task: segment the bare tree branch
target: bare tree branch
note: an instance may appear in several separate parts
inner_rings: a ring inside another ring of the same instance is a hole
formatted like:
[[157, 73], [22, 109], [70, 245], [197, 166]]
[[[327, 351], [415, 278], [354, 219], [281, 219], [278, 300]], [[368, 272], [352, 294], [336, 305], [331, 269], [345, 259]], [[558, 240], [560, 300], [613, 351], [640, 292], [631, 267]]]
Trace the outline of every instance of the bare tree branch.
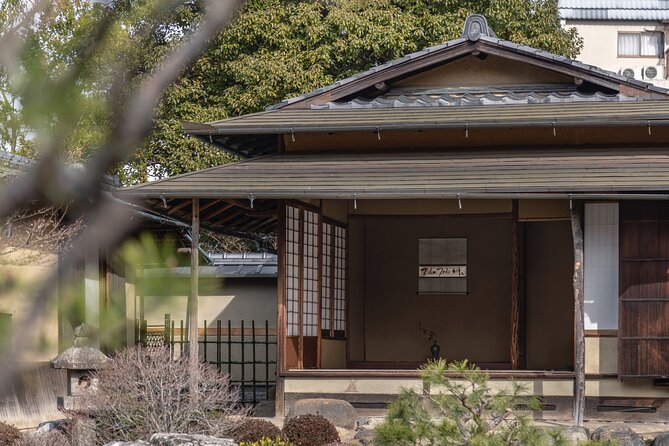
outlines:
[[10, 215], [27, 201], [46, 194], [56, 205], [70, 200], [73, 206], [87, 215], [88, 226], [76, 241], [69, 255], [61, 259], [62, 263], [41, 285], [33, 297], [32, 307], [18, 326], [16, 341], [0, 366], [0, 386], [10, 385], [13, 372], [12, 363], [19, 358], [26, 345], [29, 331], [40, 318], [47, 301], [52, 295], [64, 271], [83, 262], [83, 248], [95, 244], [102, 250], [112, 249], [120, 244], [132, 228], [129, 208], [103, 199], [100, 194], [102, 176], [115, 164], [120, 162], [138, 148], [153, 127], [153, 112], [165, 89], [177, 79], [183, 68], [195, 61], [205, 48], [210, 39], [229, 23], [242, 0], [221, 1], [209, 0], [206, 19], [188, 42], [177, 49], [167, 58], [163, 68], [144, 82], [124, 106], [107, 142], [93, 157], [83, 170], [76, 174], [65, 166], [56, 155], [59, 151], [53, 145], [36, 167], [10, 186], [0, 197], [0, 217]]

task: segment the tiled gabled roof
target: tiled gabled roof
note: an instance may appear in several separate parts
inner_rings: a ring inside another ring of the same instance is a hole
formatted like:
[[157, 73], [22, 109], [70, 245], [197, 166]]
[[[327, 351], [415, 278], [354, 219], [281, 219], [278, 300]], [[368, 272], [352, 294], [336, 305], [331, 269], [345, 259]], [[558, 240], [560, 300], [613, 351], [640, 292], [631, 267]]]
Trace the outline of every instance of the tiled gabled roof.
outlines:
[[618, 94], [606, 94], [598, 92], [589, 94], [576, 91], [566, 92], [518, 92], [511, 90], [497, 90], [493, 89], [483, 92], [458, 91], [434, 89], [419, 91], [410, 91], [392, 90], [387, 94], [372, 99], [358, 98], [344, 102], [330, 102], [318, 105], [311, 105], [311, 109], [315, 110], [328, 109], [336, 110], [341, 109], [369, 109], [392, 108], [425, 107], [454, 107], [500, 105], [509, 104], [541, 104], [587, 102], [638, 102], [642, 100], [637, 97]]
[[[360, 110], [382, 108], [415, 109], [430, 108], [429, 115], [439, 107], [449, 108], [476, 105], [511, 105], [520, 109], [504, 111], [504, 115], [530, 115], [536, 111], [529, 109], [541, 104], [577, 103], [631, 102], [649, 99], [669, 100], [669, 91], [649, 83], [633, 79], [546, 51], [498, 38], [488, 27], [484, 17], [475, 15], [467, 19], [462, 37], [409, 54], [308, 93], [282, 101], [263, 112], [206, 124], [184, 123], [185, 132], [245, 158], [267, 155], [278, 151], [278, 140], [270, 135], [294, 133], [301, 131], [343, 131], [378, 130], [385, 126], [388, 122], [374, 121], [370, 115], [348, 117], [341, 114], [326, 114], [337, 109]], [[470, 55], [484, 56], [489, 55], [518, 62], [549, 71], [574, 80], [571, 90], [543, 88], [543, 85], [533, 85], [534, 89], [516, 85], [510, 86], [502, 94], [497, 87], [467, 92], [458, 96], [451, 91], [436, 95], [426, 92], [402, 95], [393, 90], [393, 83]], [[404, 121], [403, 116], [384, 116], [392, 127]], [[426, 129], [433, 120], [419, 117], [424, 120], [414, 128]], [[561, 109], [546, 122], [551, 125], [561, 119]], [[477, 125], [476, 112], [462, 110], [464, 114], [472, 115], [470, 125]], [[591, 110], [585, 110], [579, 122], [587, 123]], [[624, 106], [610, 112], [615, 115], [627, 112]], [[388, 86], [391, 90], [383, 93], [377, 89], [377, 85]], [[513, 125], [523, 125], [527, 116], [521, 116]], [[646, 118], [651, 122], [659, 117], [653, 115]], [[440, 126], [457, 124], [440, 122]], [[595, 117], [593, 125], [601, 124]], [[659, 110], [657, 105], [647, 109]]]
[[[496, 47], [529, 56], [532, 58], [560, 65], [565, 68], [571, 68], [578, 71], [591, 74], [602, 79], [616, 83], [629, 85], [640, 89], [654, 92], [664, 95], [669, 94], [668, 90], [643, 81], [628, 78], [617, 73], [546, 51], [494, 37], [486, 36], [480, 36], [477, 40], [492, 47]], [[282, 108], [323, 94], [352, 83], [358, 80], [383, 71], [421, 58], [431, 54], [469, 43], [469, 39], [462, 37], [406, 55], [399, 59], [383, 64], [341, 80], [330, 85], [296, 97], [288, 99], [267, 108], [269, 110]]]

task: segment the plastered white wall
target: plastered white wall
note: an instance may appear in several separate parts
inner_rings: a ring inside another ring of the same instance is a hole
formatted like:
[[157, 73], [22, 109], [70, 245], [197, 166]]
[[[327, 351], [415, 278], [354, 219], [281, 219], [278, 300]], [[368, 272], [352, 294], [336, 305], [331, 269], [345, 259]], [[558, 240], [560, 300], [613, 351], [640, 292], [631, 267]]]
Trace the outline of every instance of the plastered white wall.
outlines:
[[[584, 43], [581, 53], [577, 56], [577, 60], [611, 71], [618, 72], [623, 69], [645, 66], [656, 66], [664, 63], [664, 60], [656, 57], [618, 57], [618, 32], [666, 31], [669, 27], [655, 21], [575, 21], [567, 20], [564, 28], [576, 28]], [[669, 87], [669, 81], [659, 77], [653, 80], [645, 80], [665, 88]], [[665, 37], [665, 52], [667, 49], [667, 40]]]
[[618, 328], [618, 282], [619, 256], [618, 252], [619, 238], [618, 203], [586, 203], [585, 208], [584, 251], [584, 294], [585, 330], [609, 330]]

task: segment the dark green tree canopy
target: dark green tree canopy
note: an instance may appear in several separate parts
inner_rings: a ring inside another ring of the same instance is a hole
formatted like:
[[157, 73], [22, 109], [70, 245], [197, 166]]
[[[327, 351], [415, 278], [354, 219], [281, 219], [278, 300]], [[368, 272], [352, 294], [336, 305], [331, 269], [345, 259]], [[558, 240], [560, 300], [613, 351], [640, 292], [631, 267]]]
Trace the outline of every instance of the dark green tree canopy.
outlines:
[[[304, 93], [411, 52], [458, 37], [461, 33], [465, 18], [472, 13], [484, 14], [495, 33], [502, 38], [574, 58], [583, 44], [575, 30], [564, 30], [560, 25], [556, 0], [248, 0], [234, 23], [212, 41], [208, 50], [166, 93], [156, 113], [155, 131], [143, 147], [117, 171], [125, 185], [195, 170], [231, 161], [231, 157], [220, 150], [184, 135], [181, 128], [181, 121], [210, 121], [258, 111], [281, 100]], [[101, 56], [101, 64], [91, 63], [89, 95], [81, 99], [81, 106], [89, 109], [72, 144], [72, 158], [86, 158], [88, 151], [107, 131], [105, 124], [113, 111], [96, 108], [95, 96], [108, 94], [117, 74], [113, 68], [121, 63], [133, 67], [135, 75], [128, 83], [141, 80], [141, 75], [160, 68], [160, 59], [196, 27], [205, 12], [199, 0], [187, 0], [172, 14], [160, 14], [160, 0], [114, 0], [105, 8], [80, 0], [62, 17], [60, 28], [39, 34], [36, 42], [49, 43], [50, 50], [40, 55], [52, 68], [68, 62], [68, 54], [77, 51], [77, 36], [95, 21], [90, 18], [111, 11], [119, 21]], [[99, 66], [108, 72], [97, 72]]]
[[408, 53], [458, 37], [461, 33], [465, 18], [474, 12], [485, 15], [494, 31], [502, 38], [574, 58], [583, 45], [575, 30], [564, 30], [560, 25], [556, 0], [250, 0], [240, 13], [235, 23], [215, 40], [208, 51], [167, 94], [158, 111], [155, 132], [149, 142], [130, 163], [132, 167], [123, 178], [126, 184], [145, 180], [147, 170], [158, 176], [177, 174], [229, 161], [229, 157], [216, 149], [182, 135], [180, 121], [209, 121], [258, 111], [281, 100], [307, 92]]

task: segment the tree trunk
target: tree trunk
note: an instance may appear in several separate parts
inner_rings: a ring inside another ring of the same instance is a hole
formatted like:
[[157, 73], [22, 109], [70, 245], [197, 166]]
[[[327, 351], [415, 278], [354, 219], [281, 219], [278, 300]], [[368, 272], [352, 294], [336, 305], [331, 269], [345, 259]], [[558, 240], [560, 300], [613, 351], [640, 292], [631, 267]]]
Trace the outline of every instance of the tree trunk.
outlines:
[[573, 240], [574, 264], [573, 282], [574, 296], [574, 310], [575, 344], [574, 352], [575, 356], [574, 367], [575, 371], [573, 421], [575, 427], [583, 427], [583, 420], [585, 404], [585, 351], [584, 328], [584, 298], [583, 294], [584, 288], [583, 263], [584, 259], [584, 245], [582, 221], [583, 221], [583, 202], [573, 201], [571, 207], [571, 220]]

